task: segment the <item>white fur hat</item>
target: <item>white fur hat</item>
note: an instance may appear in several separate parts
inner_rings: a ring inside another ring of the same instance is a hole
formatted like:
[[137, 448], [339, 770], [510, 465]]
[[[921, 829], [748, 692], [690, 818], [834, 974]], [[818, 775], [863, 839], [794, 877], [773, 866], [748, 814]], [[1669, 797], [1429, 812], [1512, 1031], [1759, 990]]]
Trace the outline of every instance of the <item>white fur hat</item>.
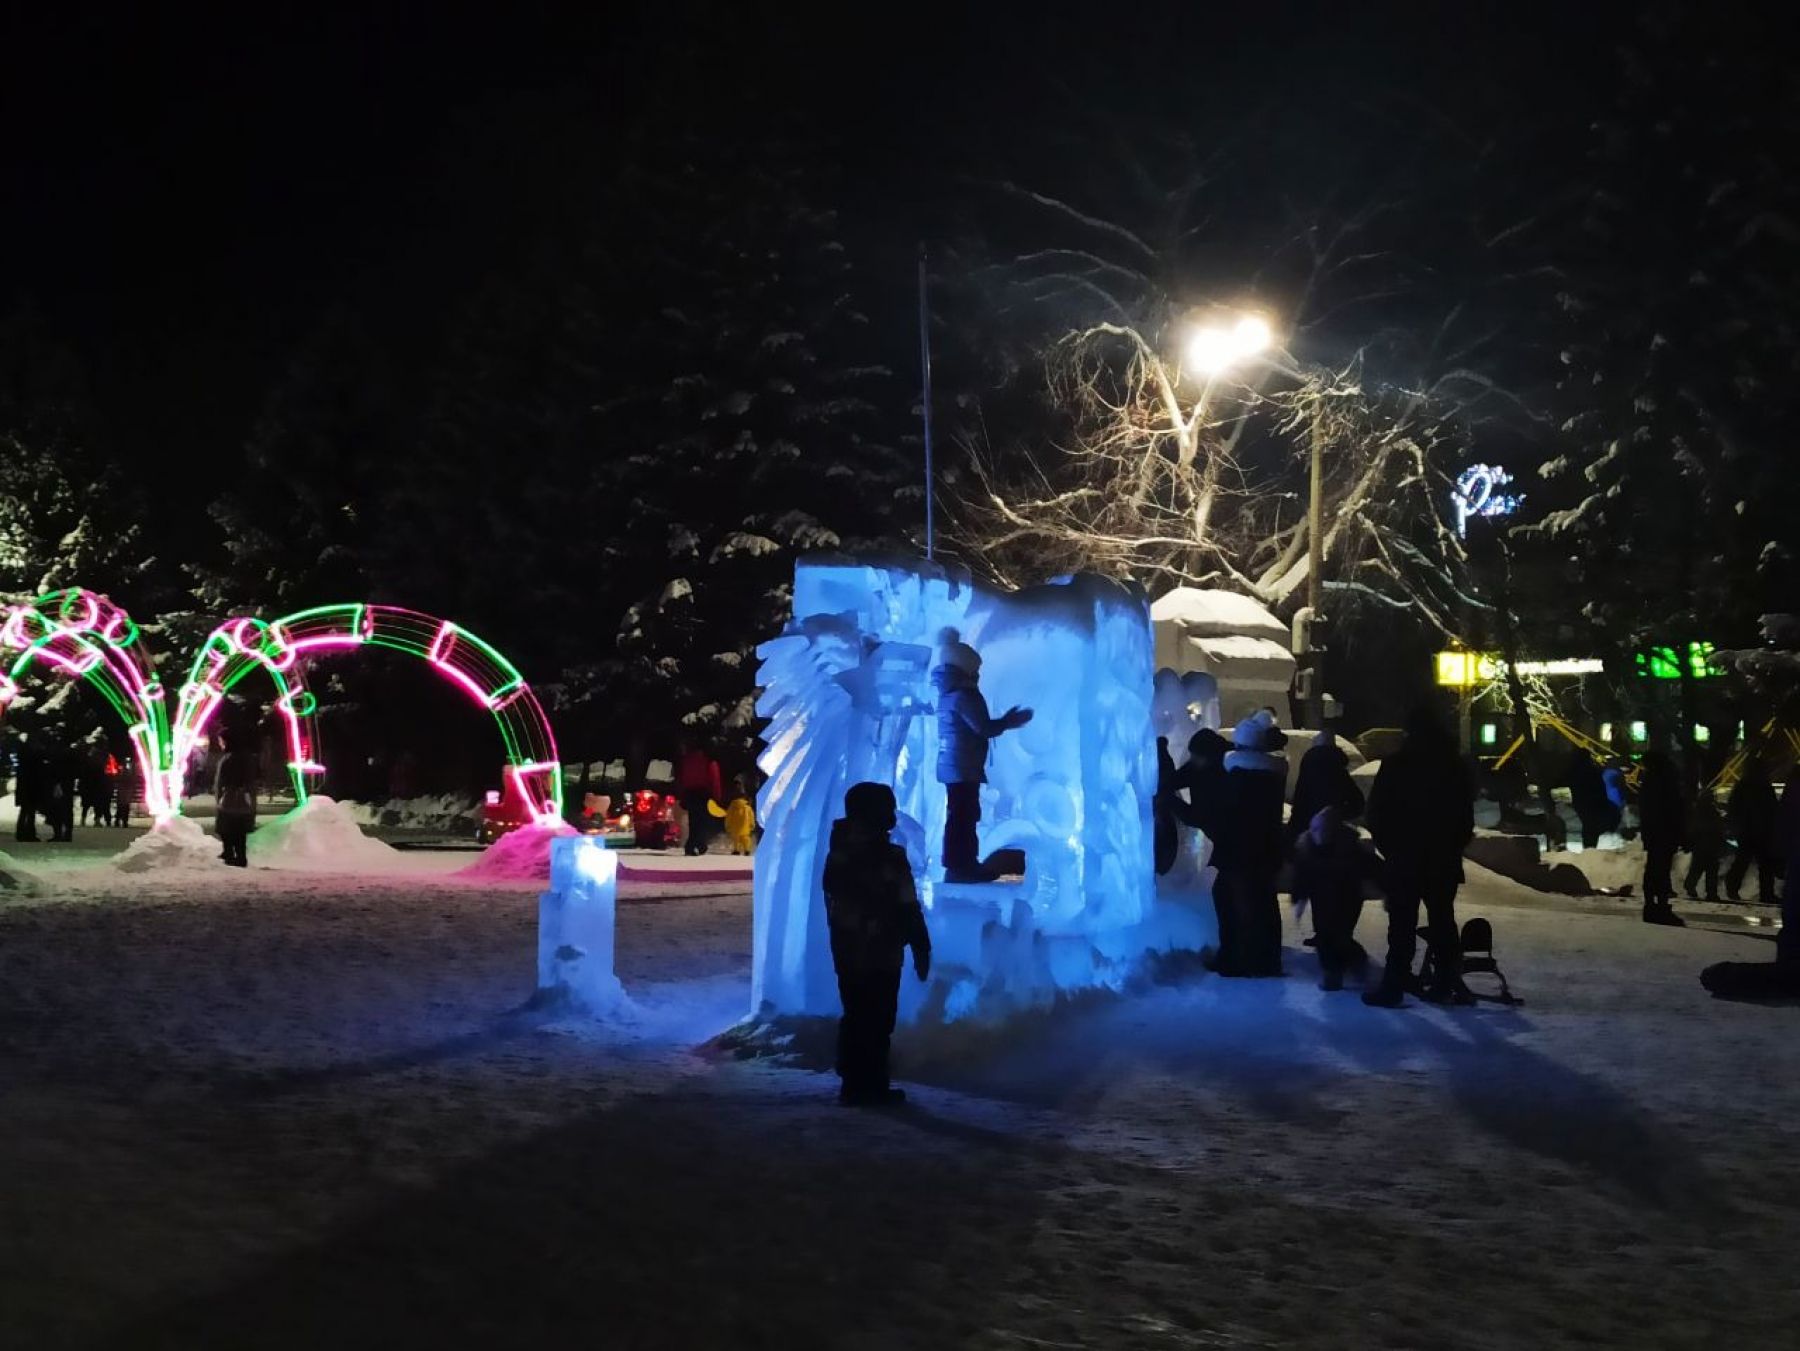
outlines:
[[978, 673], [981, 665], [981, 657], [975, 649], [962, 641], [959, 631], [953, 627], [946, 627], [938, 633], [935, 666], [952, 666], [972, 675]]

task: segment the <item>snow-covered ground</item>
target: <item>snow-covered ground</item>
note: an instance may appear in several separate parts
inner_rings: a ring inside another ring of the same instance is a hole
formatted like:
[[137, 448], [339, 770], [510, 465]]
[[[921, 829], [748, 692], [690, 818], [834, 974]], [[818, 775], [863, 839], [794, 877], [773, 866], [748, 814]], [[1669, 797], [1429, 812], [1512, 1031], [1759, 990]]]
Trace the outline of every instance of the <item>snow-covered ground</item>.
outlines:
[[7, 843], [36, 889], [0, 893], [0, 1343], [25, 1347], [504, 1347], [574, 1342], [612, 1347], [1786, 1347], [1800, 1306], [1790, 1271], [1800, 1192], [1790, 1144], [1800, 1066], [1795, 1010], [1712, 1002], [1694, 978], [1707, 961], [1769, 956], [1768, 933], [1695, 906], [1687, 931], [1643, 926], [1628, 902], [1541, 897], [1474, 869], [1462, 911], [1489, 915], [1522, 1009], [1379, 1011], [1316, 990], [1311, 954], [1291, 946], [1288, 981], [1220, 981], [1187, 967], [1134, 997], [1099, 999], [1006, 1029], [940, 1031], [899, 1051], [915, 1101], [892, 1116], [837, 1109], [829, 1079], [802, 1066], [696, 1050], [745, 1011], [751, 912], [744, 891], [619, 906], [618, 967], [637, 1012], [607, 1025], [539, 1021], [526, 1013], [535, 956], [534, 889], [449, 877], [470, 856], [409, 854], [411, 871], [359, 877], [250, 868], [117, 871], [96, 842], [69, 854]]

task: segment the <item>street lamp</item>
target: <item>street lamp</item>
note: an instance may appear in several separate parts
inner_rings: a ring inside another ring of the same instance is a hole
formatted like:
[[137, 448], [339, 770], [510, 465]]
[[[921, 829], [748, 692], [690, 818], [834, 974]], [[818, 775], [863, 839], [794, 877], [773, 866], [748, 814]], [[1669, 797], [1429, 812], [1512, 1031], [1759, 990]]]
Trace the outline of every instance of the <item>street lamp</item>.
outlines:
[[1190, 331], [1185, 346], [1186, 365], [1205, 376], [1216, 376], [1238, 362], [1268, 349], [1274, 336], [1268, 322], [1257, 315], [1243, 315], [1230, 325], [1216, 323], [1197, 326]]
[[[1319, 667], [1313, 629], [1321, 619], [1321, 576], [1323, 564], [1322, 477], [1324, 430], [1321, 419], [1315, 411], [1311, 429], [1308, 524], [1308, 563], [1306, 605], [1298, 618], [1304, 617], [1304, 650], [1295, 655], [1309, 659], [1306, 686], [1307, 722], [1315, 729], [1322, 728], [1324, 720], [1322, 672]], [[1194, 326], [1187, 335], [1184, 354], [1186, 366], [1210, 381], [1240, 362], [1268, 351], [1274, 346], [1274, 334], [1268, 321], [1257, 314], [1245, 313], [1232, 320], [1218, 320]], [[1277, 368], [1296, 375], [1300, 372], [1289, 369], [1291, 358], [1272, 362]]]

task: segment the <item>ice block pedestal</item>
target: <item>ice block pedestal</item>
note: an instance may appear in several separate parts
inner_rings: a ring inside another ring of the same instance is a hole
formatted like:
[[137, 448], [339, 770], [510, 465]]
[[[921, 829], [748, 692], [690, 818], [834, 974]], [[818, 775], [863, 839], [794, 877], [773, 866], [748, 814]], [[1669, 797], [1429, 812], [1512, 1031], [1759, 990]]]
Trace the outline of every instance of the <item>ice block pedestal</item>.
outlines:
[[625, 996], [614, 971], [618, 857], [593, 837], [572, 834], [553, 840], [549, 889], [540, 894], [537, 992], [532, 1003], [539, 1006], [598, 1013], [617, 1007]]

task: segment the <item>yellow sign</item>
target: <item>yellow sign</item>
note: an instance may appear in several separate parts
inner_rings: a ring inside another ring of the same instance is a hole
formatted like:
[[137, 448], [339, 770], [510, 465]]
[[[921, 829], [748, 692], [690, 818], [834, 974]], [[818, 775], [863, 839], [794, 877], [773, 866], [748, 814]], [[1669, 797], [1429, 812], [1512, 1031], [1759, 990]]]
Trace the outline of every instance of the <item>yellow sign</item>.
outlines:
[[[1437, 685], [1457, 688], [1466, 688], [1489, 682], [1504, 674], [1505, 664], [1496, 655], [1459, 651], [1440, 651], [1435, 656]], [[1597, 674], [1604, 672], [1604, 662], [1597, 658], [1562, 658], [1518, 662], [1518, 673], [1523, 676], [1567, 676]]]

